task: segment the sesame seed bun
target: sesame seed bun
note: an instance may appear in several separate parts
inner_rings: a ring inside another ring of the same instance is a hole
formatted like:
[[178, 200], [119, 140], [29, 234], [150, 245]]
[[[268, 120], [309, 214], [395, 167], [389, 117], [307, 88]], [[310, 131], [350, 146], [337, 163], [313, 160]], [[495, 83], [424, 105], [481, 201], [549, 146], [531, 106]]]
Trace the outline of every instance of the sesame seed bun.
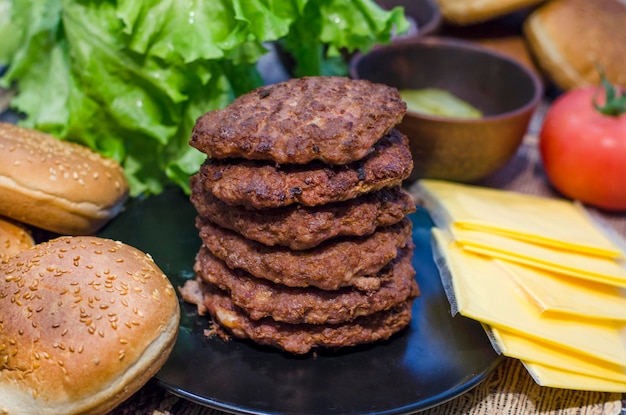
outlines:
[[0, 217], [0, 260], [4, 259], [22, 250], [32, 247], [35, 243], [31, 234], [26, 227], [7, 219]]
[[626, 86], [626, 2], [622, 0], [552, 0], [534, 11], [525, 21], [524, 32], [531, 50], [539, 65], [553, 82], [561, 89], [568, 90], [578, 87], [600, 84], [598, 67], [603, 69], [608, 80], [617, 85]]
[[35, 246], [0, 262], [0, 394], [0, 413], [38, 415], [105, 414], [138, 390], [161, 368], [171, 351], [177, 335], [180, 313], [177, 295], [168, 279], [147, 254], [120, 242], [91, 236], [65, 236]]
[[128, 185], [120, 165], [112, 159], [105, 158], [84, 146], [77, 144], [59, 140], [52, 136], [41, 132], [5, 123], [0, 123], [0, 215], [47, 230], [65, 235], [78, 235], [94, 233], [119, 212], [128, 196]]

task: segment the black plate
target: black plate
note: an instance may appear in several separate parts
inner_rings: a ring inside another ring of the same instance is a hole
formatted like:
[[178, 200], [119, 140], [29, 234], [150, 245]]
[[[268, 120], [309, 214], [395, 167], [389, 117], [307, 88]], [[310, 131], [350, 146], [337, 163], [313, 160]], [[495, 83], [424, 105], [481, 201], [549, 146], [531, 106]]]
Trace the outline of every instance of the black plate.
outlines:
[[[481, 326], [476, 322], [458, 315], [453, 318], [431, 255], [430, 236], [431, 220], [426, 211], [420, 209], [411, 216], [414, 226], [413, 236], [416, 246], [413, 262], [421, 292], [413, 308], [414, 315], [411, 326], [384, 343], [303, 357], [288, 355], [277, 350], [237, 339], [226, 342], [216, 337], [206, 338], [202, 332], [207, 326], [206, 319], [196, 315], [194, 308], [184, 303], [179, 337], [170, 358], [156, 376], [157, 380], [166, 390], [200, 404], [227, 412], [247, 414], [406, 414], [432, 407], [458, 396], [480, 383], [501, 361], [490, 345]], [[177, 287], [186, 279], [192, 277], [192, 264], [201, 242], [194, 226], [195, 210], [179, 189], [169, 189], [161, 195], [132, 202], [125, 211], [101, 232], [101, 236], [117, 239], [149, 253]]]

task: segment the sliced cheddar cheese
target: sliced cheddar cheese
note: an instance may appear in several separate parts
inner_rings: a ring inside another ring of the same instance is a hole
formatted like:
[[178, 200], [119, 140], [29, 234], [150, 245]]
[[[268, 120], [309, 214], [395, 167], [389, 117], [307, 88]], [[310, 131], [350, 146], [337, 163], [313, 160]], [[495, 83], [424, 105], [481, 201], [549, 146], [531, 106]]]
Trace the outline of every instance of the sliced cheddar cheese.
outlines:
[[626, 322], [626, 289], [611, 285], [573, 278], [520, 265], [507, 261], [495, 260], [509, 278], [526, 293], [533, 304], [537, 306], [540, 312], [545, 314], [562, 313], [592, 319], [608, 319]]
[[433, 228], [434, 247], [437, 256], [441, 255], [443, 260], [437, 259], [437, 263], [440, 268], [442, 279], [450, 278], [451, 282], [443, 281], [444, 287], [451, 285], [454, 298], [453, 303], [460, 314], [491, 326], [503, 329], [602, 360], [622, 366], [626, 360], [626, 346], [623, 333], [625, 329], [624, 323], [598, 320], [594, 321], [566, 315], [552, 316], [544, 316], [527, 300], [526, 295], [491, 259], [465, 252], [439, 229]]
[[574, 277], [597, 282], [626, 287], [626, 270], [623, 263], [615, 259], [551, 247], [497, 234], [455, 227], [450, 227], [451, 236], [466, 250], [495, 258], [499, 258], [541, 269]]
[[579, 206], [568, 201], [524, 194], [516, 192], [493, 189], [438, 180], [423, 179], [417, 184], [418, 195], [438, 226], [444, 228], [452, 226], [463, 229], [473, 229], [512, 237], [530, 242], [583, 253], [614, 258], [622, 257], [623, 253], [616, 244], [598, 229]]
[[626, 382], [626, 367], [604, 361], [550, 344], [505, 330], [493, 327], [485, 327], [488, 334], [495, 348], [503, 355], [531, 363], [535, 363], [556, 368], [567, 371], [589, 376], [597, 377], [618, 382]]
[[522, 361], [527, 370], [538, 385], [543, 386], [576, 390], [610, 392], [626, 392], [626, 382], [620, 381], [615, 381], [592, 376], [583, 375], [573, 372], [535, 363]]

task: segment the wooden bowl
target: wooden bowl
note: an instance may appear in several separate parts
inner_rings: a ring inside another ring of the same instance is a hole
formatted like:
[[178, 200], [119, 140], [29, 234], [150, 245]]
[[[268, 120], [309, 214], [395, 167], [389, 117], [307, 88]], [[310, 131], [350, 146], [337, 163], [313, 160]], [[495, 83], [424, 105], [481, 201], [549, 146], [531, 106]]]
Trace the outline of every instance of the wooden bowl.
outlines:
[[465, 182], [473, 182], [488, 176], [500, 168], [515, 154], [525, 135], [532, 115], [543, 95], [543, 86], [537, 74], [519, 62], [502, 54], [467, 41], [452, 38], [426, 37], [410, 42], [400, 42], [377, 48], [366, 54], [356, 54], [350, 63], [350, 75], [354, 78], [361, 78], [403, 89], [439, 88], [449, 92], [480, 110], [484, 116], [478, 119], [463, 119], [408, 112], [397, 128], [408, 136], [414, 161], [414, 170], [409, 182], [421, 178], [429, 178]]

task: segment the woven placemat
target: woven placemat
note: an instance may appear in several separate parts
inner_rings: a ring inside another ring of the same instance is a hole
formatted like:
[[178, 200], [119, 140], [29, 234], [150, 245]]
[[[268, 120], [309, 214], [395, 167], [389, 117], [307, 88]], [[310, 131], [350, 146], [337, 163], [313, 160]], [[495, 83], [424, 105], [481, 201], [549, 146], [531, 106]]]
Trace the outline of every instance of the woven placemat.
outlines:
[[538, 386], [532, 379], [521, 363], [514, 359], [506, 358], [486, 380], [470, 391], [444, 404], [423, 412], [424, 415], [438, 415], [461, 414], [482, 415], [501, 414], [520, 415], [525, 414], [560, 415], [620, 415], [622, 410], [621, 394], [558, 389]]

